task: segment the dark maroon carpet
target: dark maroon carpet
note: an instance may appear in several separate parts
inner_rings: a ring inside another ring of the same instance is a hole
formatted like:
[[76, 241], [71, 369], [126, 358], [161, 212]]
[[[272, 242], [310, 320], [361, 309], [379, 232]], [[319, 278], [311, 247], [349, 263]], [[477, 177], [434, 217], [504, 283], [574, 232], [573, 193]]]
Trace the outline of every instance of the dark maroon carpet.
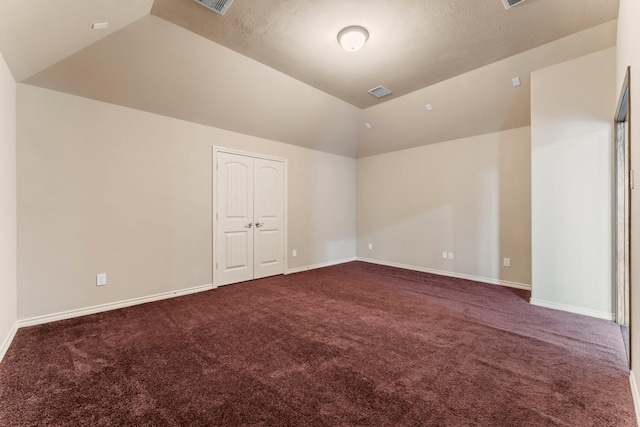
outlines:
[[313, 426], [634, 426], [635, 422], [621, 331], [614, 323], [531, 306], [524, 300], [527, 294], [496, 286], [356, 262], [334, 267], [229, 286], [207, 292], [20, 330], [0, 367], [0, 426], [56, 425], [86, 426], [214, 426], [218, 425]]

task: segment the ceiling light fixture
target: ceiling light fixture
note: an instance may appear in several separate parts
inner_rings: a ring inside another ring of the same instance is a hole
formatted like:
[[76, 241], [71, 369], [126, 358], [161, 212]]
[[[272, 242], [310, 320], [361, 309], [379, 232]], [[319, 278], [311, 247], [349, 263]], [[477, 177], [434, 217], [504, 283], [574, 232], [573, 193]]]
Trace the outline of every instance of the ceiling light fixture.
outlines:
[[369, 36], [369, 32], [363, 27], [359, 26], [350, 26], [343, 29], [339, 32], [337, 37], [338, 41], [346, 51], [354, 52], [362, 48], [367, 40]]

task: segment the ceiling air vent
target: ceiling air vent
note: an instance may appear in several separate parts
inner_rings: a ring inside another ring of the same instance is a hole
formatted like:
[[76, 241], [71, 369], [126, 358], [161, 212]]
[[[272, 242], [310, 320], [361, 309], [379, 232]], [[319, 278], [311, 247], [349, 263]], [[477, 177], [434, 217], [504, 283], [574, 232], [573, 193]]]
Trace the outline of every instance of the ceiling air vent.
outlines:
[[224, 15], [231, 4], [232, 4], [233, 0], [194, 0], [197, 2], [219, 14]]
[[503, 3], [505, 8], [508, 9], [517, 5], [525, 1], [526, 0], [502, 0]]
[[368, 93], [378, 98], [379, 98], [383, 97], [392, 93], [390, 90], [382, 86], [378, 86], [369, 90], [368, 89]]

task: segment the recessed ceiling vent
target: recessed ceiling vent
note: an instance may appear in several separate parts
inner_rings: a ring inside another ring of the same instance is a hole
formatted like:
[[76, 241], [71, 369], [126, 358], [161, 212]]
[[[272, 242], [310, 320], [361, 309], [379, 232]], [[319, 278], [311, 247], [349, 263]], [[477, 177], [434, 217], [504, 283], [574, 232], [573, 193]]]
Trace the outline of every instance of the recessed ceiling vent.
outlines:
[[526, 0], [502, 0], [503, 3], [505, 8], [508, 9], [517, 5], [525, 1]]
[[197, 2], [219, 14], [224, 15], [231, 4], [232, 4], [233, 0], [194, 0]]
[[378, 98], [380, 98], [388, 95], [392, 93], [390, 90], [382, 86], [378, 86], [369, 90], [368, 89], [368, 93]]

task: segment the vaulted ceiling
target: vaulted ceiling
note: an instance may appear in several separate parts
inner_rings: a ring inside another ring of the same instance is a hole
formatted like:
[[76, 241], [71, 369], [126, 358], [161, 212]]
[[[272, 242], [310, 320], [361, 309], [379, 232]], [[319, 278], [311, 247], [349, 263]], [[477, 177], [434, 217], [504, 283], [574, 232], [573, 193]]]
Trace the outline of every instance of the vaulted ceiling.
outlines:
[[[529, 125], [529, 76], [531, 71], [615, 45], [618, 0], [528, 0], [506, 11], [499, 0], [320, 0], [235, 0], [223, 17], [190, 0], [58, 0], [49, 3], [36, 0], [1, 0], [0, 5], [0, 50], [17, 81], [47, 88], [216, 127], [352, 157], [362, 157], [405, 148]], [[366, 46], [358, 52], [345, 52], [335, 39], [340, 28], [355, 24], [365, 26], [371, 34]], [[393, 94], [379, 100], [366, 93], [368, 89], [381, 84], [392, 90]], [[91, 30], [92, 23], [109, 22], [108, 30]], [[513, 88], [511, 78], [519, 75], [523, 86]], [[425, 107], [428, 102], [434, 107], [430, 113]]]
[[[213, 13], [203, 13], [203, 7], [193, 0], [155, 0], [151, 13], [269, 66], [358, 107], [365, 108], [414, 91], [616, 18], [618, 0], [529, 0], [507, 11], [500, 0], [309, 0], [279, 1], [273, 0], [235, 1], [224, 16]], [[371, 36], [364, 48], [356, 52], [346, 52], [337, 42], [337, 34], [341, 29], [351, 25], [365, 26]], [[379, 100], [366, 91], [381, 84], [393, 91], [393, 96]]]

